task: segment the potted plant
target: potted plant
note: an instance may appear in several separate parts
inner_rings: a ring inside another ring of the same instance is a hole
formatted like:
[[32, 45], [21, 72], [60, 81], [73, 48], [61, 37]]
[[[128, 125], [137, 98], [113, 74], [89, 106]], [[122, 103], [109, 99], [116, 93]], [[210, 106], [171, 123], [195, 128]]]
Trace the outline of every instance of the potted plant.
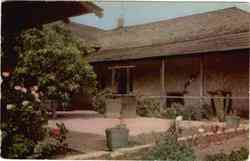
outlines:
[[240, 124], [240, 117], [236, 115], [236, 111], [234, 110], [232, 110], [231, 114], [225, 117], [226, 127], [231, 128], [238, 128]]
[[[214, 107], [215, 105], [216, 114], [218, 118], [218, 119], [220, 122], [225, 121], [225, 115], [224, 104], [223, 91], [219, 90], [217, 90], [214, 94]], [[220, 97], [218, 98], [215, 97]]]
[[225, 120], [226, 115], [231, 109], [231, 101], [230, 96], [231, 98], [231, 92], [223, 90], [217, 90], [212, 92], [213, 91], [208, 92], [212, 97], [212, 101], [214, 106], [215, 114], [220, 122], [224, 122]]
[[228, 93], [226, 94], [225, 105], [226, 109], [225, 110], [230, 114], [227, 116], [225, 116], [225, 120], [226, 124], [227, 127], [238, 128], [240, 123], [240, 117], [235, 114], [237, 114], [235, 109], [234, 109], [229, 105], [231, 104], [230, 101], [230, 96], [232, 96]]
[[112, 151], [118, 148], [120, 148], [128, 146], [129, 129], [125, 126], [127, 125], [123, 123], [123, 118], [121, 117], [119, 118], [120, 122], [119, 125], [115, 126], [116, 127], [106, 129], [105, 134], [106, 132], [106, 141], [108, 149]]

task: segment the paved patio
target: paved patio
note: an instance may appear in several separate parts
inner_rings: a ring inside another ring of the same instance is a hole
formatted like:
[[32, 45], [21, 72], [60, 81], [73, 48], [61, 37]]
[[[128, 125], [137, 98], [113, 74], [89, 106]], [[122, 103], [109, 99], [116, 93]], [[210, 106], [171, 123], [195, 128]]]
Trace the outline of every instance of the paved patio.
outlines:
[[[49, 120], [49, 127], [56, 127], [56, 122], [63, 122], [69, 131], [66, 142], [67, 142], [70, 148], [75, 150], [81, 153], [86, 153], [96, 151], [100, 151], [107, 150], [106, 144], [105, 133], [105, 129], [113, 127], [121, 122], [119, 119], [115, 119], [105, 118], [101, 115], [96, 112], [92, 111], [69, 111], [65, 112], [57, 112], [57, 119]], [[129, 129], [130, 138], [130, 142], [135, 142], [132, 140], [136, 140], [137, 137], [142, 137], [138, 134], [151, 133], [152, 131], [159, 132], [165, 131], [168, 127], [170, 122], [171, 121], [162, 119], [147, 118], [138, 117], [134, 119], [123, 119]]]
[[[105, 129], [113, 127], [119, 124], [121, 120], [117, 119], [109, 118], [105, 118], [101, 115], [93, 111], [71, 111], [67, 112], [58, 112], [58, 118], [54, 120], [49, 120], [49, 126], [51, 127], [55, 127], [55, 123], [58, 122], [63, 122], [68, 129], [77, 132], [85, 133], [89, 133], [99, 135], [105, 135]], [[169, 128], [171, 120], [155, 118], [138, 117], [136, 118], [124, 119], [122, 122], [126, 124], [130, 131], [130, 136], [135, 136], [143, 133], [160, 132], [166, 131]], [[209, 122], [187, 121], [183, 121], [182, 125], [186, 127], [192, 127], [211, 124]]]
[[[58, 115], [57, 119], [49, 120], [49, 127], [56, 127], [56, 122], [63, 122], [69, 131], [66, 142], [68, 143], [70, 148], [75, 150], [81, 153], [86, 153], [96, 151], [100, 151], [107, 150], [106, 144], [105, 133], [105, 129], [113, 127], [119, 124], [121, 120], [117, 119], [105, 118], [101, 115], [93, 111], [69, 111], [65, 112], [58, 112], [57, 115]], [[129, 138], [131, 145], [136, 144], [141, 144], [141, 141], [147, 143], [151, 140], [154, 139], [157, 133], [166, 131], [170, 127], [171, 120], [155, 118], [138, 117], [131, 119], [124, 119], [123, 123], [125, 123], [129, 129], [129, 133], [130, 137]], [[216, 123], [207, 121], [204, 122], [200, 121], [182, 121], [181, 126], [185, 128], [189, 128], [193, 130], [197, 130], [199, 126], [208, 126]], [[219, 125], [222, 123], [217, 123], [215, 124]]]
[[[73, 131], [90, 133], [100, 135], [105, 135], [105, 129], [113, 127], [119, 124], [121, 120], [117, 119], [109, 118], [105, 118], [97, 113], [93, 111], [74, 111], [70, 112], [59, 112], [58, 114], [58, 118], [54, 120], [50, 120], [48, 125], [54, 127], [56, 122], [63, 122], [67, 128]], [[145, 118], [139, 117], [138, 118], [130, 119], [124, 119], [124, 123], [126, 124], [130, 131], [130, 135], [137, 135], [141, 133], [148, 133], [152, 131], [160, 132], [165, 130], [167, 129], [169, 124], [169, 120]]]

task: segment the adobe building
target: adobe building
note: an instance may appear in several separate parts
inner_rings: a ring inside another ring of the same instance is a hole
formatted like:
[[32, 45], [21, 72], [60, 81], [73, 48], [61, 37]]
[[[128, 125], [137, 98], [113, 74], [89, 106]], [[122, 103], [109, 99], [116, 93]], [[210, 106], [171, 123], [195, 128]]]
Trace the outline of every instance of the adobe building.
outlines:
[[237, 114], [248, 117], [249, 107], [249, 76], [250, 20], [250, 14], [237, 8], [229, 8], [220, 10], [162, 21], [127, 27], [121, 27], [107, 31], [94, 29], [96, 34], [92, 34], [92, 38], [102, 46], [99, 52], [88, 57], [88, 61], [92, 64], [97, 75], [99, 89], [111, 88], [113, 94], [124, 95], [133, 95], [148, 98], [154, 98], [159, 100], [164, 106], [171, 106], [172, 103], [180, 103], [184, 105], [190, 105], [197, 106], [205, 102], [211, 105], [214, 98], [226, 97], [230, 99], [230, 106], [236, 110]]

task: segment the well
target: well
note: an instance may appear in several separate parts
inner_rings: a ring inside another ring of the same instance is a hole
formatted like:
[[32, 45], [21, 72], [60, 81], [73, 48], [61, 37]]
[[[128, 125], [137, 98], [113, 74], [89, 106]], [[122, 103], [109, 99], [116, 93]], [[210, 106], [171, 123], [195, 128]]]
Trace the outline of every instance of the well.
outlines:
[[121, 118], [119, 117], [126, 118], [135, 118], [136, 116], [136, 99], [134, 95], [112, 95], [111, 97], [106, 99], [106, 104], [105, 117], [110, 118]]

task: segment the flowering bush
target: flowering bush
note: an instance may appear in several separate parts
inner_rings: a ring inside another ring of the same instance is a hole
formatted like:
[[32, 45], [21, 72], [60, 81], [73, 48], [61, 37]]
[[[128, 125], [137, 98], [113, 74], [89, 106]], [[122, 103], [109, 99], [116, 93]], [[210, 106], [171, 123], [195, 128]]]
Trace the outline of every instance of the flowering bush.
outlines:
[[43, 139], [46, 133], [46, 129], [42, 126], [47, 122], [46, 115], [46, 111], [40, 108], [40, 103], [39, 97], [32, 94], [32, 89], [29, 89], [22, 85], [19, 85], [11, 74], [2, 74], [3, 78], [2, 87], [3, 94], [1, 100], [1, 119], [2, 140], [1, 153], [3, 157], [8, 158], [25, 158], [33, 154], [33, 150], [38, 142]]
[[68, 146], [66, 142], [65, 144], [66, 136], [66, 135], [68, 131], [63, 123], [59, 124], [58, 122], [57, 124], [57, 128], [48, 129], [47, 133], [49, 137], [45, 140], [40, 142], [36, 145], [34, 149], [34, 153], [31, 158], [46, 159], [51, 158], [56, 155], [59, 154], [64, 154], [67, 152], [68, 148]]
[[54, 128], [52, 129], [50, 135], [51, 133], [51, 135], [55, 140], [55, 146], [57, 150], [57, 153], [62, 153], [66, 151], [68, 146], [68, 145], [69, 144], [65, 143], [66, 137], [66, 133], [67, 135], [68, 131], [63, 123], [60, 124], [58, 123], [56, 124], [57, 128]]
[[[49, 130], [44, 126], [47, 122], [47, 109], [42, 105], [46, 99], [54, 100], [58, 102], [70, 101], [72, 95], [83, 90], [94, 93], [96, 84], [95, 75], [91, 66], [85, 61], [84, 56], [96, 50], [92, 47], [90, 47], [85, 43], [76, 38], [67, 30], [62, 27], [54, 25], [47, 25], [40, 29], [29, 29], [21, 33], [16, 35], [18, 37], [11, 36], [3, 37], [1, 59], [3, 60], [2, 67], [3, 72], [2, 75], [3, 79], [2, 86], [1, 109], [1, 122], [2, 138], [1, 153], [3, 158], [46, 158], [46, 155], [51, 155], [57, 146], [42, 142]], [[60, 130], [60, 134], [55, 139], [58, 145], [63, 144], [66, 137], [62, 132], [66, 132], [65, 127], [59, 126], [65, 130]]]
[[51, 129], [50, 135], [54, 138], [57, 139], [60, 135], [60, 129], [56, 128], [52, 128], [54, 129]]

